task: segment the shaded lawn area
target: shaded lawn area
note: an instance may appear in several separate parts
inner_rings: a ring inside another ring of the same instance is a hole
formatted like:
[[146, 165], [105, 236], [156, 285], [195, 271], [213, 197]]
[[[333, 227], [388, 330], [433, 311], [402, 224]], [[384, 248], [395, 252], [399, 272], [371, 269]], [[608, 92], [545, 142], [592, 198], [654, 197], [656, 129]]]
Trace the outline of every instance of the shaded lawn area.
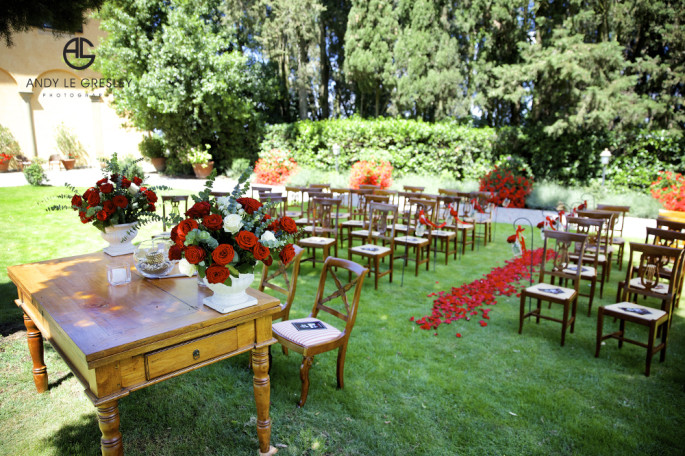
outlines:
[[[435, 272], [422, 270], [416, 279], [408, 267], [400, 288], [401, 264], [398, 260], [393, 284], [383, 278], [376, 292], [370, 277], [365, 285], [347, 356], [344, 391], [335, 388], [335, 351], [317, 357], [310, 372], [311, 386], [305, 409], [294, 407], [300, 393], [299, 355], [284, 356], [278, 346], [274, 347], [271, 386], [272, 443], [280, 448], [279, 455], [384, 455], [407, 454], [434, 455], [546, 455], [555, 454], [610, 455], [619, 451], [628, 455], [681, 455], [685, 450], [681, 434], [685, 421], [685, 362], [685, 306], [676, 311], [666, 363], [654, 361], [650, 378], [643, 376], [645, 350], [629, 344], [619, 351], [614, 340], [603, 347], [599, 360], [594, 358], [597, 304], [614, 302], [617, 282], [624, 274], [614, 267], [602, 301], [597, 299], [591, 317], [586, 317], [587, 299], [580, 298], [575, 334], [567, 334], [566, 347], [559, 347], [560, 325], [551, 321], [525, 322], [522, 336], [518, 334], [518, 297], [499, 297], [485, 328], [479, 325], [480, 316], [440, 326], [438, 332], [422, 330], [408, 319], [430, 314], [432, 299], [426, 295], [476, 280], [512, 256], [505, 238], [514, 231], [510, 226], [498, 225], [495, 242], [445, 266], [440, 256]], [[0, 188], [2, 252], [0, 259], [0, 424], [0, 454], [47, 455], [98, 454], [100, 434], [94, 411], [81, 386], [49, 344], [45, 348], [51, 388], [47, 394], [36, 395], [21, 314], [13, 302], [17, 292], [7, 276], [6, 266], [96, 251], [105, 245], [94, 227], [80, 224], [75, 213], [44, 213], [35, 202], [61, 192], [61, 188]], [[138, 391], [120, 401], [121, 425], [126, 453], [132, 455], [255, 455], [257, 444], [251, 370], [247, 370], [248, 355], [241, 355]], [[320, 270], [303, 263], [291, 319], [309, 314]], [[161, 226], [150, 226], [137, 236], [139, 241], [161, 230]], [[645, 338], [644, 331], [635, 331], [634, 338]]]

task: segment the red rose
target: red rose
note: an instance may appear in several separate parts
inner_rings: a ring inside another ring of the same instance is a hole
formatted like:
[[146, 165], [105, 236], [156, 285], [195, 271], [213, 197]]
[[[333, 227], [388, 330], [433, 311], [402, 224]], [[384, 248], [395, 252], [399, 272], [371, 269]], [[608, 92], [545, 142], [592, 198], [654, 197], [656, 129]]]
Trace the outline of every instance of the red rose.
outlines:
[[96, 188], [92, 187], [90, 188], [84, 192], [83, 197], [83, 199], [87, 201], [92, 193], [95, 192], [97, 193], [98, 191]]
[[261, 207], [262, 207], [262, 203], [252, 198], [246, 197], [238, 198], [236, 201], [243, 206], [244, 210], [249, 214], [253, 214], [256, 211]]
[[273, 262], [273, 259], [271, 255], [270, 255], [265, 259], [263, 260], [263, 264], [265, 264], [267, 266], [271, 266]]
[[280, 224], [284, 231], [285, 231], [290, 234], [293, 234], [297, 232], [297, 226], [295, 222], [292, 218], [285, 216], [280, 219]]
[[110, 215], [114, 213], [116, 209], [116, 207], [112, 200], [108, 200], [103, 202], [103, 209], [106, 213]]
[[291, 262], [295, 255], [295, 251], [294, 248], [292, 244], [288, 244], [280, 251], [279, 256], [281, 260], [284, 264], [287, 264]]
[[228, 269], [226, 267], [218, 265], [213, 265], [208, 267], [206, 271], [206, 276], [207, 282], [214, 284], [217, 283], [224, 283], [228, 278], [230, 274]]
[[179, 226], [177, 225], [172, 228], [171, 227], [170, 236], [171, 240], [177, 245], [178, 245], [182, 247], [183, 245], [183, 239], [180, 238], [178, 233], [177, 230]]
[[207, 215], [209, 215], [211, 206], [209, 202], [205, 201], [200, 202], [196, 203], [184, 214], [188, 217], [195, 218], [201, 218]]
[[94, 207], [95, 206], [99, 205], [101, 200], [99, 192], [95, 191], [94, 191], [89, 194], [89, 195], [87, 199], [89, 205]]
[[78, 195], [74, 195], [71, 200], [72, 209], [77, 210], [81, 207], [83, 202], [82, 197]]
[[176, 245], [174, 245], [170, 247], [168, 255], [170, 261], [171, 260], [179, 260], [182, 258], [182, 254], [183, 250], [180, 246]]
[[257, 243], [257, 237], [251, 232], [243, 230], [239, 232], [235, 238], [236, 242], [240, 248], [251, 251]]
[[140, 186], [142, 183], [142, 179], [140, 177], [136, 176], [134, 177], [133, 177], [132, 181], [135, 185]]
[[102, 221], [106, 221], [108, 217], [108, 213], [103, 210], [99, 211], [98, 211], [96, 215], [98, 220]]
[[156, 194], [151, 190], [147, 190], [145, 193], [148, 201], [149, 203], [153, 203], [157, 202], [158, 198]]
[[256, 260], [263, 260], [269, 256], [270, 252], [269, 248], [265, 246], [260, 243], [258, 243], [254, 246], [253, 251], [253, 255]]
[[122, 208], [122, 209], [127, 207], [129, 202], [127, 198], [123, 195], [116, 195], [112, 200], [114, 204], [115, 205], [120, 208]]
[[96, 184], [98, 187], [108, 182], [108, 178], [106, 177], [96, 182]]
[[108, 194], [112, 192], [114, 190], [114, 186], [110, 183], [105, 183], [100, 186], [100, 191], [101, 189], [102, 193]]
[[131, 185], [131, 181], [128, 179], [124, 177], [121, 182], [121, 187], [125, 189], [129, 188]]
[[204, 260], [206, 256], [205, 250], [200, 247], [195, 245], [191, 245], [186, 248], [185, 252], [185, 256], [187, 261], [192, 264], [197, 264]]
[[212, 253], [212, 258], [215, 263], [219, 265], [224, 266], [230, 263], [233, 259], [235, 254], [234, 250], [232, 246], [228, 244], [220, 244]]
[[203, 217], [202, 222], [204, 226], [211, 230], [220, 230], [223, 226], [223, 218], [218, 214], [211, 214]]
[[194, 229], [199, 227], [198, 223], [192, 219], [186, 219], [179, 223], [177, 227], [177, 233], [178, 237], [184, 241], [187, 234]]
[[268, 225], [267, 230], [274, 232], [278, 231], [281, 227], [278, 219], [275, 219]]
[[117, 174], [112, 174], [110, 177], [112, 181], [116, 181], [119, 177], [119, 175]]
[[156, 209], [155, 205], [151, 203], [150, 205], [149, 203], [147, 210], [150, 212], [154, 212]]

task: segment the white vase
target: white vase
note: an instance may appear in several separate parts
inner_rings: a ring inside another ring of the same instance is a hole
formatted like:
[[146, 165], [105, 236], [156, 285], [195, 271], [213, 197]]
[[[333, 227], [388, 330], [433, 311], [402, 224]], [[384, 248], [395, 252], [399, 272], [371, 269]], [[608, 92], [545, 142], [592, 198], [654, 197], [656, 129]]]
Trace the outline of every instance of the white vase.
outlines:
[[129, 231], [135, 224], [135, 222], [125, 224], [113, 225], [105, 228], [105, 232], [101, 232], [102, 237], [109, 245], [102, 250], [110, 256], [118, 256], [133, 253], [134, 249], [132, 242], [137, 234], [137, 230], [133, 230], [130, 234]]
[[203, 303], [207, 306], [221, 313], [225, 313], [251, 306], [257, 304], [258, 300], [246, 293], [247, 287], [248, 289], [254, 280], [254, 274], [240, 274], [238, 278], [232, 277], [232, 285], [228, 286], [222, 283], [214, 284], [207, 282], [206, 278], [203, 279], [204, 283], [214, 294], [203, 299]]

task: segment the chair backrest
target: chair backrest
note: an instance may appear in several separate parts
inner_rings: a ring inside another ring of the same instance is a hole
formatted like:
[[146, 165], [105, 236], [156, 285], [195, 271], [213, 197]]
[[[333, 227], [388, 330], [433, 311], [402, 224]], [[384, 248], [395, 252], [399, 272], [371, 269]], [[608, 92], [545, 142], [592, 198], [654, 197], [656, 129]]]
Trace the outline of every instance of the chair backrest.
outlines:
[[615, 213], [614, 226], [614, 235], [618, 236], [622, 236], [624, 228], [625, 218], [630, 209], [630, 206], [625, 206], [606, 204], [597, 204], [596, 209]]
[[251, 194], [252, 198], [255, 198], [255, 193], [256, 191], [258, 195], [259, 193], [260, 192], [271, 192], [272, 188], [271, 187], [261, 186], [252, 186], [251, 189]]
[[320, 184], [310, 184], [309, 188], [312, 189], [321, 189], [325, 192], [326, 192], [330, 191], [330, 187], [331, 187], [330, 183], [326, 184], [327, 183], [322, 183]]
[[332, 235], [337, 239], [338, 231], [339, 207], [340, 209], [341, 200], [337, 198], [332, 198], [316, 197], [311, 200], [310, 205], [312, 209], [310, 222], [312, 223], [312, 235], [316, 236], [321, 234]]
[[273, 197], [282, 197], [284, 196], [282, 192], [259, 192], [259, 199], [260, 201], [264, 201], [269, 199]]
[[[605, 221], [600, 219], [592, 219], [581, 217], [567, 217], [566, 222], [566, 231], [579, 233], [587, 236], [586, 247], [597, 244], [601, 239], [605, 238], [603, 234], [605, 227]], [[586, 248], [585, 253], [585, 258], [591, 258], [593, 262], [593, 267], [597, 269], [600, 250], [599, 248], [589, 250]]]
[[[420, 228], [419, 218], [422, 211], [426, 219], [432, 221], [436, 208], [437, 201], [419, 198], [410, 198], [407, 203], [409, 207], [408, 228], [407, 234], [413, 230], [415, 231]], [[425, 225], [426, 234], [429, 239], [432, 235], [432, 229], [430, 225]], [[420, 234], [416, 234], [416, 236], [421, 236]]]
[[351, 189], [350, 192], [352, 196], [353, 205], [352, 216], [353, 219], [358, 219], [365, 220], [367, 212], [368, 205], [366, 197], [373, 194], [373, 189]]
[[388, 196], [390, 205], [391, 204], [396, 204], [395, 200], [397, 197], [398, 192], [396, 190], [384, 189], [375, 189], [373, 192], [374, 195], [387, 196]]
[[[293, 244], [295, 252], [295, 256], [288, 264], [284, 264], [280, 259], [275, 263], [270, 266], [264, 264], [261, 278], [258, 290], [263, 292], [266, 287], [286, 296], [285, 300], [285, 304], [282, 309], [276, 317], [285, 320], [289, 319], [289, 312], [295, 296], [300, 267], [300, 263], [304, 252], [303, 248]], [[274, 282], [279, 282], [284, 281], [285, 287]]]
[[273, 196], [266, 196], [271, 194], [262, 193], [260, 196], [260, 201], [264, 203], [270, 203], [272, 207], [270, 208], [269, 215], [272, 217], [284, 217], [286, 214], [288, 205], [288, 201], [287, 196], [283, 196], [280, 194], [273, 194]]
[[212, 191], [211, 193], [210, 191], [210, 196], [212, 196], [216, 198], [221, 197], [226, 197], [231, 195], [231, 192], [224, 192], [216, 191]]
[[330, 188], [330, 191], [333, 196], [338, 198], [342, 201], [341, 206], [341, 210], [346, 210], [344, 211], [352, 212], [353, 208], [353, 203], [352, 198], [353, 194], [349, 188]]
[[390, 196], [385, 195], [368, 194], [364, 196], [364, 200], [366, 205], [366, 212], [364, 215], [364, 221], [368, 221], [369, 208], [370, 203], [383, 203], [390, 204]]
[[381, 187], [380, 185], [370, 184], [360, 184], [359, 187], [359, 189], [372, 189], [370, 190], [380, 189]]
[[454, 210], [458, 211], [458, 207], [460, 199], [454, 195], [450, 194], [442, 194], [436, 199], [437, 203], [437, 209], [435, 222], [437, 223], [444, 220], [448, 220], [452, 218], [450, 212], [449, 206], [451, 205]]
[[[396, 205], [384, 203], [371, 202], [369, 205], [369, 226], [367, 240], [369, 244], [374, 240], [378, 240], [389, 241], [391, 250], [393, 248], [395, 235], [395, 225], [397, 220], [398, 208]], [[378, 235], [374, 235], [373, 232], [378, 232]]]
[[[562, 279], [568, 279], [573, 281], [575, 290], [579, 290], [581, 271], [582, 273], [582, 266], [580, 260], [576, 266], [571, 263], [570, 253], [577, 252], [578, 257], [582, 258], [585, 253], [587, 236], [583, 234], [560, 231], [546, 231], [539, 277], [539, 282], [545, 282], [544, 275], [548, 275]], [[568, 268], [575, 266], [575, 272]]]
[[[680, 281], [680, 277], [682, 266], [682, 258], [683, 250], [675, 248], [656, 245], [630, 242], [630, 247], [629, 264], [626, 273], [626, 285], [632, 279], [636, 277], [640, 277], [640, 283], [645, 291], [649, 292], [659, 286], [659, 281], [664, 280], [668, 282], [668, 289], [667, 294], [673, 296]], [[662, 271], [663, 267], [672, 261], [676, 266], [669, 278], [663, 278]], [[627, 301], [628, 287], [624, 285], [622, 300]], [[634, 259], [639, 255], [639, 262]]]
[[656, 219], [656, 228], [663, 228], [674, 231], [685, 232], [685, 223], [677, 221], [663, 218], [661, 216]]
[[179, 207], [181, 202], [184, 202], [185, 206], [185, 210], [184, 213], [188, 211], [188, 195], [164, 195], [161, 197], [162, 203], [163, 231], [166, 231], [167, 221], [167, 213], [166, 206], [167, 202], [170, 205], [169, 216], [181, 216], [180, 207]]
[[60, 161], [61, 159], [61, 154], [51, 154], [49, 157], [49, 162]]
[[[313, 308], [310, 316], [316, 318], [319, 312], [323, 311], [343, 320], [345, 324], [344, 337], [348, 338], [355, 323], [363, 282], [369, 270], [358, 264], [351, 261], [329, 256], [325, 261], [321, 274]], [[347, 274], [338, 275], [340, 269], [355, 276], [348, 283], [339, 279]], [[328, 296], [325, 291], [327, 280], [333, 282], [336, 290]], [[333, 308], [331, 303], [339, 297], [343, 304], [340, 310]], [[350, 300], [347, 294], [352, 289], [352, 299]]]
[[[646, 234], [645, 244], [649, 244], [682, 249], [685, 244], [685, 233], [677, 231], [667, 230], [656, 228], [647, 227]], [[661, 265], [664, 267], [669, 267], [673, 270], [675, 270], [676, 265], [671, 265], [670, 262]]]
[[613, 228], [615, 223], [614, 222], [616, 215], [615, 213], [607, 211], [591, 210], [582, 210], [577, 212], [577, 216], [586, 218], [602, 220], [605, 222], [604, 236], [599, 243], [600, 247], [606, 252], [614, 237], [614, 232]]
[[403, 187], [404, 191], [408, 192], [417, 193], [422, 193], [425, 189], [425, 187], [421, 186], [416, 186], [404, 185]]

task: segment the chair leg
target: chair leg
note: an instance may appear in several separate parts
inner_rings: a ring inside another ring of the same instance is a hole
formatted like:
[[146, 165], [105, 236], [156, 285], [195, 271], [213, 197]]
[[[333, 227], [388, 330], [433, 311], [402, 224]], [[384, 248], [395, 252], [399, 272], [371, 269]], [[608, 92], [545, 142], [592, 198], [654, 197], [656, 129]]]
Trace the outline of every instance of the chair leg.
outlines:
[[525, 299], [526, 297], [524, 293], [521, 293], [520, 304], [520, 319], [519, 326], [519, 334], [523, 333], [522, 332], [525, 308]]
[[619, 323], [619, 334], [620, 338], [618, 340], [618, 349], [622, 348], [623, 344], [623, 339], [625, 336], [625, 320], [621, 319]]
[[564, 346], [565, 341], [565, 337], [568, 321], [568, 316], [569, 312], [568, 303], [564, 304], [561, 333], [561, 346]]
[[376, 291], [378, 289], [379, 269], [379, 258], [380, 257], [376, 256], [374, 258], [374, 269], [375, 283], [375, 287]]
[[600, 306], [598, 309], [597, 331], [596, 338], [596, 345], [595, 358], [599, 357], [600, 350], [601, 346], [603, 327], [603, 322], [604, 316], [603, 307]]
[[347, 344], [342, 345], [338, 350], [337, 365], [337, 372], [336, 370], [337, 378], [337, 386], [340, 390], [344, 388], [344, 378], [343, 380], [345, 358], [346, 356]]
[[646, 367], [645, 375], [648, 377], [650, 376], [651, 361], [654, 353], [653, 352], [654, 341], [656, 336], [655, 331], [655, 325], [653, 322], [649, 327], [649, 336], [647, 344]]
[[591, 316], [591, 311], [594, 298], [595, 291], [596, 285], [596, 276], [591, 282], [591, 288], [589, 300], [588, 311], [588, 316]]
[[309, 370], [312, 364], [313, 360], [313, 356], [307, 356], [309, 357], [304, 357], [300, 369], [300, 375], [302, 383], [301, 398], [297, 405], [299, 409], [299, 407], [303, 407], [307, 399], [308, 392], [309, 388]]

